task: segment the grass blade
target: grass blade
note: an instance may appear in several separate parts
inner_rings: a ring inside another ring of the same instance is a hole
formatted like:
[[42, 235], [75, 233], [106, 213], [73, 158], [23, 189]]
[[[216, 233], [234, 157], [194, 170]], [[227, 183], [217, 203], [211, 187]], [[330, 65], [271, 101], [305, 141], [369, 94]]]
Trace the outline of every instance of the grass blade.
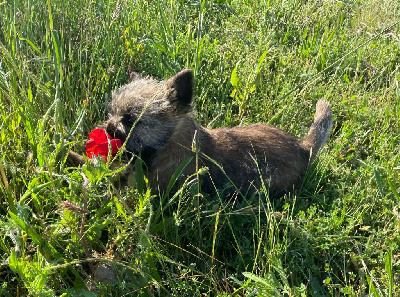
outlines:
[[385, 261], [385, 268], [388, 275], [389, 280], [388, 295], [390, 297], [392, 297], [393, 293], [394, 284], [393, 279], [393, 275], [392, 270], [393, 266], [392, 259], [392, 250], [390, 247], [386, 254]]

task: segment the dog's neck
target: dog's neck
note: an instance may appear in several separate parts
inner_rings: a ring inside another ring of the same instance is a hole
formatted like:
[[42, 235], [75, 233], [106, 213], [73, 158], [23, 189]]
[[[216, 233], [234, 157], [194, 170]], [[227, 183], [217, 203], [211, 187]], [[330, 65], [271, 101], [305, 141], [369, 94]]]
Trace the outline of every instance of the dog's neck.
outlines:
[[[168, 183], [171, 177], [180, 164], [192, 157], [196, 156], [196, 152], [200, 147], [208, 138], [208, 134], [206, 129], [196, 123], [194, 119], [188, 116], [179, 119], [174, 132], [164, 147], [155, 151], [149, 167], [150, 181], [159, 183], [161, 187], [165, 187]], [[190, 172], [195, 172], [195, 162], [190, 162], [187, 166], [185, 171]]]

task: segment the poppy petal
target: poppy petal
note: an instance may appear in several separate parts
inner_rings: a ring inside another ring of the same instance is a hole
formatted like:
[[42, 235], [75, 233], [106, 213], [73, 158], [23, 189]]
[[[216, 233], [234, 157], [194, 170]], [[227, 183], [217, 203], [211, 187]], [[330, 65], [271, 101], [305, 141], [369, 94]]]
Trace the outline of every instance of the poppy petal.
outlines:
[[98, 139], [107, 140], [107, 133], [102, 129], [98, 128], [93, 130], [89, 133], [89, 139]]
[[86, 142], [86, 154], [88, 158], [92, 158], [93, 156], [93, 154], [92, 154], [96, 145], [96, 144], [95, 140], [91, 139]]
[[112, 154], [115, 155], [118, 151], [121, 146], [121, 140], [119, 139], [112, 139], [111, 142], [111, 146]]
[[90, 160], [94, 156], [102, 156], [105, 161], [109, 153], [109, 145], [111, 149], [111, 155], [114, 156], [122, 145], [121, 139], [114, 139], [110, 136], [102, 129], [93, 129], [89, 134], [89, 139], [86, 143], [86, 154]]

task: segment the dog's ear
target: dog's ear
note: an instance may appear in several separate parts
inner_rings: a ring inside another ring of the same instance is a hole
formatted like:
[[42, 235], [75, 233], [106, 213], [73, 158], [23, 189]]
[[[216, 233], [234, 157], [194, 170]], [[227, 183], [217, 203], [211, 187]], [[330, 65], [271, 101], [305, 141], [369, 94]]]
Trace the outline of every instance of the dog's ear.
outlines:
[[189, 69], [185, 69], [178, 73], [167, 81], [167, 85], [172, 91], [171, 95], [168, 98], [172, 104], [176, 106], [177, 110], [183, 112], [187, 112], [191, 109], [191, 105], [193, 94], [194, 82], [194, 78], [193, 71]]

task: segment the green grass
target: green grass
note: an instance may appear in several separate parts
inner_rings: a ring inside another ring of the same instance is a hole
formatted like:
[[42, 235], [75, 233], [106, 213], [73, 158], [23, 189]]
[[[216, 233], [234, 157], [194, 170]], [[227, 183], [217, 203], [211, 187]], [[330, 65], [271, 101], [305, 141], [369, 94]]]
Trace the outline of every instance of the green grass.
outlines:
[[[4, 296], [136, 296], [209, 296], [400, 296], [400, 31], [400, 3], [388, 0], [338, 1], [166, 1], [39, 1], [0, 1], [0, 278], [0, 294]], [[118, 187], [118, 172], [103, 165], [87, 165], [81, 169], [67, 167], [66, 152], [72, 148], [82, 153], [89, 131], [105, 119], [112, 90], [125, 83], [133, 70], [162, 79], [172, 75], [184, 68], [194, 69], [196, 81], [195, 104], [197, 121], [211, 128], [264, 122], [272, 124], [300, 137], [305, 135], [312, 120], [316, 101], [323, 97], [331, 102], [334, 113], [334, 125], [331, 137], [319, 159], [310, 168], [299, 195], [270, 200], [264, 190], [239, 202], [195, 192], [192, 178], [174, 195], [158, 197], [141, 183], [131, 189]], [[97, 282], [101, 265], [112, 282]]]

